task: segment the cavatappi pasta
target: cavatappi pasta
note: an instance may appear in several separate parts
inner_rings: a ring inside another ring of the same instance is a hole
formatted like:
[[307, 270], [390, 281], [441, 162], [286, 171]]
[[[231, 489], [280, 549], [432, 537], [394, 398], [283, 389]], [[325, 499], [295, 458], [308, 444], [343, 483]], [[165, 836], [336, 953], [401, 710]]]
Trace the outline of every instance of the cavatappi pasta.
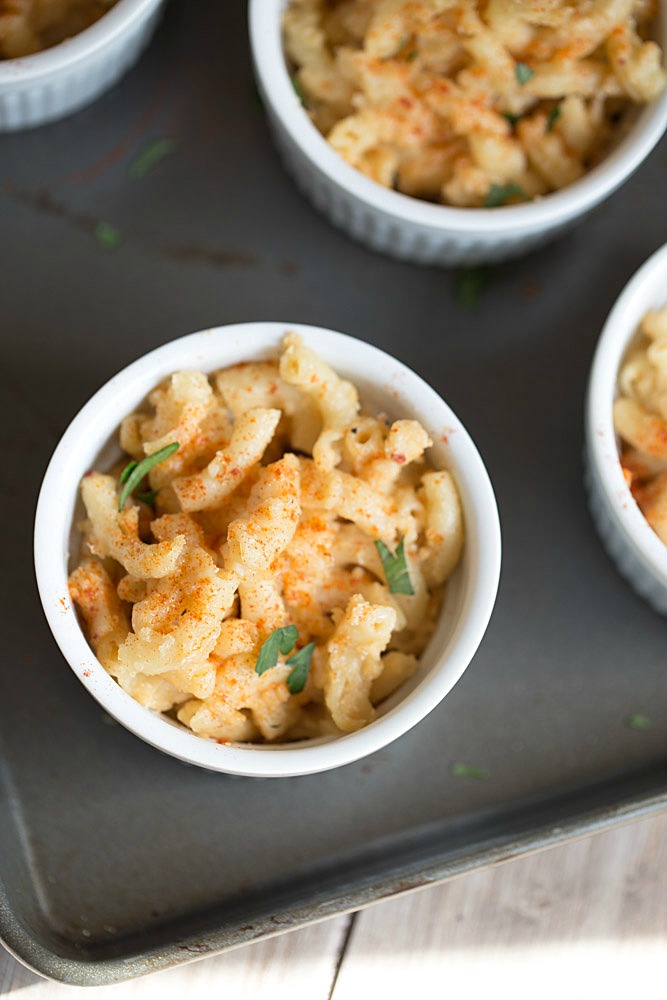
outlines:
[[667, 545], [667, 308], [646, 313], [640, 327], [641, 340], [630, 351], [621, 368], [618, 380], [619, 395], [614, 404], [614, 427], [622, 443], [621, 459], [624, 475], [636, 501], [650, 525], [663, 542]]
[[[371, 415], [362, 411], [356, 387], [340, 377], [293, 333], [286, 334], [278, 360], [238, 364], [209, 376], [191, 370], [175, 373], [150, 394], [147, 408], [124, 419], [119, 441], [132, 462], [120, 464], [109, 474], [89, 472], [80, 485], [85, 514], [82, 553], [68, 583], [91, 645], [104, 667], [132, 697], [148, 708], [171, 714], [196, 734], [222, 741], [280, 741], [355, 731], [374, 719], [377, 703], [389, 696], [414, 672], [439, 614], [445, 582], [460, 559], [464, 536], [462, 510], [453, 476], [426, 463], [429, 436], [418, 421]], [[153, 462], [140, 491], [133, 481]]]
[[658, 9], [656, 0], [290, 0], [284, 16], [284, 46], [294, 69], [294, 83], [314, 123], [342, 158], [376, 182], [406, 194], [455, 206], [492, 207], [534, 198], [571, 184], [603, 157], [629, 105], [651, 101], [666, 87], [660, 47], [645, 37]]
[[117, 0], [0, 0], [0, 59], [18, 58], [34, 54], [59, 43], [87, 28], [107, 12]]

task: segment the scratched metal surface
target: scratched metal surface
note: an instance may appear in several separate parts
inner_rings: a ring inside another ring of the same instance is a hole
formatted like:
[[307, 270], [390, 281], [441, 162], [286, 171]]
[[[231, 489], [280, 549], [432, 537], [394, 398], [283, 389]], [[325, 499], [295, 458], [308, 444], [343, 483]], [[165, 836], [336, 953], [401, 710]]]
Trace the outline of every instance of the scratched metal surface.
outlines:
[[[582, 227], [529, 259], [497, 268], [475, 311], [459, 302], [456, 274], [383, 260], [339, 235], [303, 201], [277, 163], [251, 80], [242, 2], [190, 4], [173, 0], [154, 42], [136, 70], [94, 106], [52, 127], [0, 138], [2, 392], [4, 653], [0, 679], [0, 930], [9, 947], [39, 971], [71, 983], [106, 982], [145, 972], [540, 846], [664, 804], [667, 784], [667, 674], [664, 668], [665, 624], [634, 596], [603, 554], [586, 511], [581, 475], [582, 407], [588, 365], [604, 317], [628, 276], [667, 236], [663, 202], [667, 145], [663, 143], [633, 179]], [[299, 320], [337, 328], [384, 347], [418, 371], [449, 401], [477, 440], [497, 491], [504, 533], [504, 570], [496, 612], [480, 652], [458, 687], [430, 717], [391, 747], [362, 762], [322, 776], [264, 782], [207, 774], [162, 756], [107, 720], [74, 678], [54, 645], [38, 604], [31, 568], [32, 515], [42, 473], [59, 436], [80, 406], [114, 371], [172, 337], [215, 324], [257, 319]], [[129, 169], [149, 142], [166, 136], [178, 143], [174, 152], [140, 180]], [[457, 778], [450, 769], [458, 761], [490, 770], [487, 781]], [[121, 243], [106, 250], [93, 235], [100, 221], [117, 228]], [[633, 711], [649, 715], [653, 725], [640, 733], [624, 723]]]

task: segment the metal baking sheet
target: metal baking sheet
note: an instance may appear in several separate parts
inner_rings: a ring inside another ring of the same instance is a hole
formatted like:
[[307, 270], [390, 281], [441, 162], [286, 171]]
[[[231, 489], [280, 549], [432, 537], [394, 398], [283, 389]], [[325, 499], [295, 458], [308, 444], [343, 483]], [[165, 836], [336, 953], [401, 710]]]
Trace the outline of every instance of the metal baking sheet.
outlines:
[[[464, 306], [456, 273], [400, 264], [362, 249], [337, 232], [302, 200], [277, 161], [252, 83], [243, 2], [196, 4], [173, 0], [157, 36], [136, 70], [94, 106], [54, 126], [0, 138], [3, 532], [4, 638], [0, 688], [0, 935], [16, 956], [45, 975], [73, 984], [107, 983], [175, 964], [657, 809], [667, 804], [667, 626], [618, 577], [594, 534], [582, 485], [583, 398], [593, 347], [611, 303], [634, 270], [667, 236], [663, 205], [667, 144], [663, 143], [623, 189], [571, 234], [527, 259], [494, 268], [476, 309]], [[303, 321], [343, 330], [392, 352], [428, 380], [456, 410], [477, 442], [496, 487], [504, 533], [504, 566], [497, 608], [482, 647], [461, 682], [432, 715], [396, 743], [362, 762], [319, 776], [259, 782], [203, 772], [161, 755], [110, 721], [72, 675], [50, 636], [38, 601], [31, 565], [32, 516], [41, 477], [58, 437], [84, 401], [117, 369], [166, 340], [210, 325], [257, 319]], [[148, 144], [172, 138], [177, 147], [140, 180], [129, 169]], [[107, 249], [94, 234], [101, 221], [117, 230], [119, 245]], [[456, 762], [489, 770], [486, 780], [454, 775]], [[651, 719], [647, 730], [627, 726], [633, 712]]]

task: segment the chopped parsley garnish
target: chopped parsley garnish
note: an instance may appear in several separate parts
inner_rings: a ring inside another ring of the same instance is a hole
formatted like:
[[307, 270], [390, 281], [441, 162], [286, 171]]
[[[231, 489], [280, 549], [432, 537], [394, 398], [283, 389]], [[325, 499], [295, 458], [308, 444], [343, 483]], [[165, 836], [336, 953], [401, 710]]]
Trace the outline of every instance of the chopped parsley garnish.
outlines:
[[521, 118], [521, 116], [507, 111], [503, 111], [505, 112], [501, 112], [502, 116], [509, 122], [512, 127], [516, 126], [516, 125]]
[[651, 726], [651, 720], [646, 715], [639, 713], [632, 713], [626, 719], [626, 723], [627, 727], [636, 730], [648, 730]]
[[293, 89], [295, 93], [304, 107], [306, 106], [305, 96], [303, 90], [299, 81], [296, 74], [295, 74], [290, 77]]
[[[296, 625], [289, 625], [274, 630], [262, 645], [255, 667], [255, 672], [260, 675], [277, 665], [279, 652], [286, 656], [295, 646], [298, 636], [298, 631]], [[315, 646], [314, 642], [310, 642], [301, 649], [296, 651], [284, 663], [292, 668], [286, 679], [286, 683], [291, 693], [296, 694], [300, 693], [304, 688], [311, 665], [313, 653]]]
[[382, 541], [376, 540], [375, 545], [380, 556], [387, 584], [391, 593], [414, 595], [414, 590], [411, 583], [404, 550], [404, 538], [401, 539], [394, 554]]
[[152, 506], [154, 503], [159, 491], [157, 490], [149, 490], [147, 491], [137, 492], [135, 495], [136, 499], [144, 503]]
[[[173, 455], [179, 448], [179, 442], [172, 442], [147, 457], [138, 463], [134, 461], [130, 462], [122, 471], [120, 477], [120, 482], [123, 486], [120, 496], [118, 510], [122, 510], [125, 502], [128, 497], [140, 484], [149, 471], [156, 465]], [[144, 498], [155, 491], [142, 494]], [[144, 502], [153, 502], [154, 495], [151, 500], [144, 500]], [[138, 494], [139, 499], [143, 497]]]
[[168, 138], [164, 138], [155, 141], [145, 148], [131, 166], [129, 171], [130, 175], [133, 179], [139, 179], [143, 177], [158, 163], [164, 158], [174, 152], [176, 148], [176, 142]]
[[555, 106], [550, 112], [547, 120], [545, 132], [549, 133], [552, 131], [556, 123], [561, 115], [561, 110], [559, 106]]
[[106, 250], [113, 250], [117, 248], [122, 239], [120, 231], [112, 225], [104, 221], [101, 221], [95, 226], [94, 233], [95, 238], [101, 247]]
[[535, 71], [526, 64], [522, 62], [517, 62], [515, 66], [515, 73], [518, 83], [522, 86], [526, 84], [535, 74]]
[[287, 659], [285, 663], [293, 668], [285, 681], [291, 693], [296, 694], [300, 693], [304, 688], [311, 665], [313, 653], [315, 648], [315, 642], [310, 642]]
[[[394, 54], [398, 55], [402, 54], [407, 47], [414, 41], [414, 35], [410, 34], [403, 37], [400, 40]], [[410, 62], [417, 58], [418, 52], [417, 48], [412, 48], [405, 56], [406, 61]]]
[[512, 199], [519, 199], [523, 201], [529, 200], [525, 190], [519, 185], [513, 182], [511, 182], [505, 185], [492, 184], [489, 189], [485, 198], [484, 203], [484, 208], [492, 208], [504, 206]]
[[297, 626], [289, 625], [273, 631], [262, 645], [258, 657], [254, 671], [259, 675], [276, 666], [279, 652], [286, 656], [294, 648], [298, 635]]
[[493, 272], [491, 268], [482, 266], [464, 268], [457, 273], [455, 286], [456, 294], [462, 305], [469, 309], [474, 309], [478, 304], [486, 288], [492, 279]]
[[471, 778], [481, 780], [486, 780], [491, 776], [491, 772], [484, 768], [480, 768], [461, 763], [454, 763], [451, 767], [451, 773], [456, 777]]

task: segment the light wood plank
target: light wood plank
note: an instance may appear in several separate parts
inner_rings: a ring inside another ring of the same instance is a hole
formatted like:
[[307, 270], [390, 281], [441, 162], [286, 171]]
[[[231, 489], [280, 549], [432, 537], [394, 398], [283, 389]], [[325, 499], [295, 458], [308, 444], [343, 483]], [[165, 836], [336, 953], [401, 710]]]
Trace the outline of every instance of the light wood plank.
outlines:
[[599, 997], [622, 1000], [650, 989], [652, 995], [667, 996], [667, 814], [636, 823], [368, 908], [357, 916], [331, 1000], [352, 1000], [375, 995], [390, 1000], [433, 993], [467, 997], [502, 996], [548, 1000]]
[[91, 1000], [201, 1000], [206, 997], [226, 997], [235, 1000], [327, 1000], [342, 941], [348, 924], [348, 917], [338, 917], [289, 933], [237, 949], [217, 957], [198, 961], [178, 968], [114, 986], [79, 989], [48, 982], [28, 971], [0, 948], [0, 995], [21, 989], [20, 1000], [64, 1000], [76, 994]]
[[[667, 815], [634, 824], [368, 908], [358, 915], [334, 986], [332, 1000], [366, 1000], [375, 996], [392, 1000], [435, 989], [452, 995], [457, 989], [471, 998], [508, 993], [515, 1000], [540, 996], [540, 1000], [577, 1000], [597, 996], [621, 1000], [667, 980]], [[327, 1000], [349, 918], [338, 918], [213, 958], [120, 986], [86, 991], [86, 997], [135, 1000], [188, 1000], [208, 995], [229, 995], [239, 1000]], [[25, 1000], [53, 1000], [74, 994], [72, 989], [39, 980], [5, 955], [0, 955], [0, 994], [22, 989]]]

